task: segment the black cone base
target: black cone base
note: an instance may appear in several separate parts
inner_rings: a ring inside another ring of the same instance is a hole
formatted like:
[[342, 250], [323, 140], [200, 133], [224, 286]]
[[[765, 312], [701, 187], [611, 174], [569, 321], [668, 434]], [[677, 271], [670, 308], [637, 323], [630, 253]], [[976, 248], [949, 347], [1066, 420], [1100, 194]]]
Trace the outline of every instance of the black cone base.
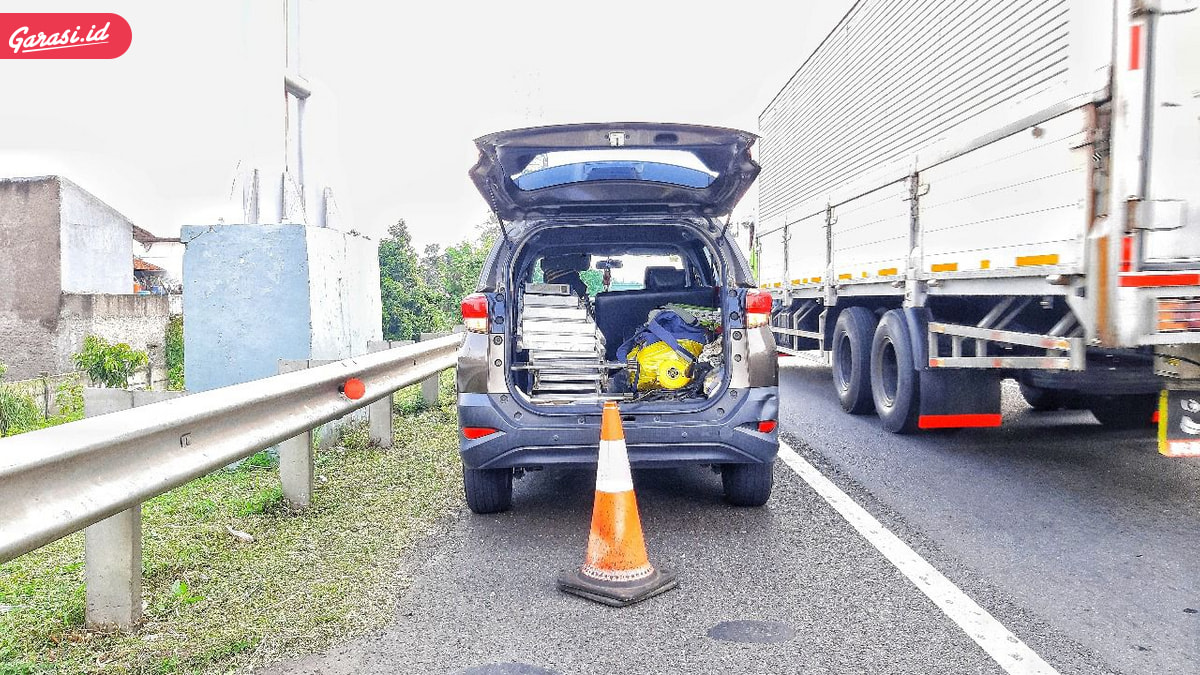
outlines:
[[655, 569], [654, 573], [646, 578], [630, 582], [619, 582], [599, 581], [583, 575], [579, 570], [561, 572], [557, 584], [561, 591], [611, 606], [620, 607], [628, 606], [675, 588], [678, 584], [675, 575], [667, 570]]

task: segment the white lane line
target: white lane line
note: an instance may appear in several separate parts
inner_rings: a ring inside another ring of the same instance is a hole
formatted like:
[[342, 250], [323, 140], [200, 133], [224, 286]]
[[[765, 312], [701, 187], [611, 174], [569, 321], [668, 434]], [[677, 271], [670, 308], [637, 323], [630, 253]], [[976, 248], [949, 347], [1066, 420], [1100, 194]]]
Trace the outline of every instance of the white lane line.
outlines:
[[822, 474], [810, 463], [798, 454], [784, 441], [780, 440], [779, 457], [806, 482], [850, 524], [1005, 670], [1010, 675], [1058, 675], [1057, 671], [997, 620]]

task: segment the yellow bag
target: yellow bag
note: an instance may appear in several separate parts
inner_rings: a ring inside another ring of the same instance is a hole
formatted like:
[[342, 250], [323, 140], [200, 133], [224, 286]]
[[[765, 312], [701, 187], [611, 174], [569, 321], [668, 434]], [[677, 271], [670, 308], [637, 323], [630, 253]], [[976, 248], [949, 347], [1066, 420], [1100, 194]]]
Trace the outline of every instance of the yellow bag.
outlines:
[[[639, 391], [644, 391], [663, 388], [668, 389], [678, 389], [687, 385], [691, 380], [691, 363], [679, 354], [666, 342], [658, 341], [648, 345], [639, 345], [630, 350], [628, 360], [631, 365], [636, 364], [636, 368], [629, 368], [631, 383]], [[686, 339], [678, 339], [679, 345], [694, 356], [698, 356], [704, 347], [701, 343]]]

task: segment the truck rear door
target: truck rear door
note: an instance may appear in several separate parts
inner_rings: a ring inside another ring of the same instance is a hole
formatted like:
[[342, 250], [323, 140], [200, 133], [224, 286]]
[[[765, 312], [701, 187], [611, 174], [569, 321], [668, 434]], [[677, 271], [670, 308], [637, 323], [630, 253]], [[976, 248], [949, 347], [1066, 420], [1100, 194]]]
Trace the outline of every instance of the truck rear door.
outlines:
[[1144, 45], [1131, 44], [1133, 64], [1143, 52], [1150, 82], [1147, 142], [1149, 152], [1145, 178], [1146, 210], [1142, 212], [1138, 225], [1143, 229], [1142, 256], [1144, 269], [1196, 268], [1200, 263], [1200, 9], [1196, 0], [1157, 3], [1160, 10], [1150, 15]]

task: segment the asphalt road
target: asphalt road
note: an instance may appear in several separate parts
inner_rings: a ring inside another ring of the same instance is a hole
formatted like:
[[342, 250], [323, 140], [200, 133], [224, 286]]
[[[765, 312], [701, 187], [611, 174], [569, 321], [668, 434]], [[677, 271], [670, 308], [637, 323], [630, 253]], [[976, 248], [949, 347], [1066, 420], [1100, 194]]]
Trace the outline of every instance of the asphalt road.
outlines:
[[[1035, 412], [1027, 407], [1011, 381], [1004, 384], [1002, 428], [900, 437], [883, 432], [874, 418], [845, 416], [834, 398], [827, 368], [788, 358], [782, 372], [784, 426], [803, 440], [815, 464], [868, 494], [906, 526], [931, 541], [947, 556], [1039, 618], [1125, 673], [1200, 674], [1200, 529], [1200, 461], [1164, 458], [1155, 451], [1153, 430], [1120, 432], [1106, 431], [1085, 411]], [[1055, 654], [1037, 650], [1051, 662]]]
[[[266, 671], [281, 673], [1004, 673], [999, 666], [792, 470], [781, 463], [776, 468], [776, 492], [766, 509], [735, 509], [721, 503], [719, 477], [701, 468], [634, 472], [652, 562], [679, 573], [680, 588], [631, 608], [613, 609], [560, 593], [553, 584], [559, 570], [581, 564], [588, 532], [594, 473], [554, 469], [530, 474], [516, 483], [515, 510], [494, 516], [463, 514], [425, 544], [398, 599], [396, 623], [384, 632]], [[883, 433], [873, 418], [846, 417], [832, 396], [827, 370], [789, 360], [783, 369], [783, 428], [790, 445], [1061, 673], [1200, 673], [1200, 615], [1184, 611], [1200, 607], [1200, 464], [1158, 457], [1146, 435], [1106, 432], [1085, 413], [1032, 413], [1012, 390], [1005, 393], [1005, 428], [904, 437]], [[707, 636], [720, 621], [771, 621], [783, 640], [765, 643], [731, 642]]]

